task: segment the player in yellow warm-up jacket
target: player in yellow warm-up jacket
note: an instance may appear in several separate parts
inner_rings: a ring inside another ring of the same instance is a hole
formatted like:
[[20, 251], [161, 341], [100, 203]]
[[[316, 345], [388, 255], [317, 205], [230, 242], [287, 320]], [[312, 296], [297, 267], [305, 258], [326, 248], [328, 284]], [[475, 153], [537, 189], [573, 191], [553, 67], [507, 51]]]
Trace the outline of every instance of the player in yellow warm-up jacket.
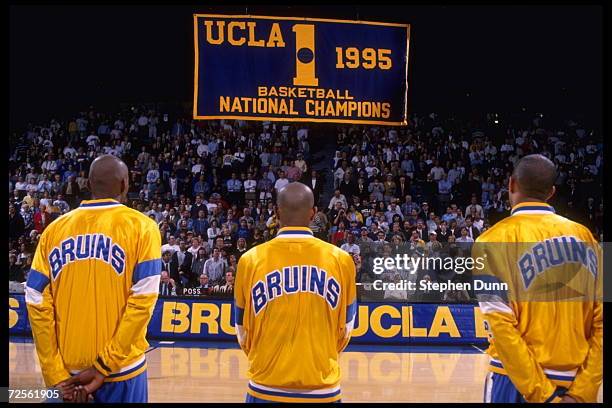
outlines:
[[603, 376], [603, 353], [602, 254], [598, 243], [587, 228], [557, 214], [547, 202], [555, 192], [556, 169], [553, 163], [542, 155], [528, 155], [517, 163], [509, 182], [509, 194], [512, 207], [511, 216], [501, 221], [480, 236], [475, 243], [473, 256], [486, 258], [484, 271], [475, 273], [474, 278], [506, 283], [509, 291], [488, 291], [478, 295], [490, 338], [490, 372], [485, 383], [485, 402], [595, 402]]
[[249, 361], [247, 402], [336, 402], [341, 400], [339, 355], [348, 344], [353, 326], [356, 312], [356, 296], [355, 267], [352, 257], [340, 248], [314, 237], [308, 226], [314, 216], [314, 201], [312, 191], [302, 183], [290, 183], [278, 193], [278, 213], [281, 226], [276, 237], [247, 251], [239, 260], [235, 286], [235, 315], [238, 340]]
[[147, 402], [147, 382], [145, 352], [148, 346], [145, 335], [157, 298], [161, 268], [160, 252], [161, 238], [157, 224], [146, 216], [121, 204], [126, 198], [129, 183], [127, 165], [113, 156], [105, 155], [97, 158], [91, 163], [89, 180], [93, 200], [83, 201], [79, 207], [57, 219], [45, 229], [38, 244], [25, 290], [28, 313], [45, 383], [60, 388], [65, 400], [84, 401], [89, 395], [97, 402]]

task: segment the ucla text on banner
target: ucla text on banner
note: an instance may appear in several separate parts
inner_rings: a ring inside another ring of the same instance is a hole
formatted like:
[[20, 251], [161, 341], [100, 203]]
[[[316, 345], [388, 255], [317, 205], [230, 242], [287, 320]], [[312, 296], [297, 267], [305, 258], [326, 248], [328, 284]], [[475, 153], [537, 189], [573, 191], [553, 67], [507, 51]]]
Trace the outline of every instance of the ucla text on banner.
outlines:
[[410, 26], [406, 24], [264, 16], [237, 16], [194, 14], [195, 69], [194, 74], [194, 119], [238, 119], [382, 124], [389, 125], [407, 125], [407, 81], [409, 38]]
[[[487, 336], [482, 316], [478, 307], [472, 305], [456, 304], [441, 305], [435, 304], [368, 303], [360, 303], [358, 309], [356, 326], [353, 332], [351, 344], [472, 344], [486, 342]], [[235, 340], [233, 300], [213, 300], [193, 298], [160, 298], [157, 302], [148, 330], [148, 337], [153, 339], [168, 340]], [[31, 330], [27, 317], [24, 295], [9, 296], [9, 334], [30, 335]]]

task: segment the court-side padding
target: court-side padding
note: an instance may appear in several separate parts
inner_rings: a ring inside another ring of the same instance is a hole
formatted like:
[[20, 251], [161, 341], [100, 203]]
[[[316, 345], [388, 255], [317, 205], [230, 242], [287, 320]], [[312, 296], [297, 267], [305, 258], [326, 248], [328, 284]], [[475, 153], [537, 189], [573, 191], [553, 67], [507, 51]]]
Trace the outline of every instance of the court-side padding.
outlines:
[[[359, 303], [351, 344], [484, 344], [487, 340], [487, 335], [479, 308], [470, 304], [449, 304]], [[176, 297], [174, 298], [160, 298], [157, 303], [148, 330], [148, 338], [160, 340], [222, 340], [235, 341], [233, 301]], [[32, 335], [23, 294], [10, 294], [9, 299], [9, 335]]]

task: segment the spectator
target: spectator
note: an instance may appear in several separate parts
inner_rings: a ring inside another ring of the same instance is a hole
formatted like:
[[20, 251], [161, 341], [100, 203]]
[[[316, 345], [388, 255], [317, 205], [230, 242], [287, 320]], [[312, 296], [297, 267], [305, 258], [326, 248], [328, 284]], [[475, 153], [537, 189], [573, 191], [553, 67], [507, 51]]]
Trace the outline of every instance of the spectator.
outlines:
[[472, 209], [474, 209], [481, 219], [482, 218], [484, 217], [484, 214], [482, 206], [478, 204], [476, 195], [472, 195], [471, 200], [471, 204], [466, 207], [465, 214], [471, 214]]
[[235, 271], [231, 266], [225, 274], [223, 284], [214, 287], [218, 290], [216, 290], [217, 293], [226, 294], [230, 295], [233, 294], [234, 284], [234, 275]]
[[222, 279], [223, 279], [227, 263], [221, 256], [220, 250], [218, 248], [214, 248], [211, 258], [205, 261], [203, 268], [205, 274], [209, 276], [210, 282], [212, 286], [220, 284]]
[[276, 192], [277, 193], [284, 187], [288, 184], [289, 184], [289, 180], [285, 177], [285, 172], [281, 170], [280, 172], [279, 170], [279, 177], [274, 184], [274, 188]]
[[[196, 255], [193, 259], [191, 266], [191, 272], [190, 270], [192, 276], [200, 276], [205, 273], [210, 279], [210, 274], [205, 270], [205, 266], [207, 261], [206, 251], [202, 248], [199, 248]], [[216, 247], [214, 250], [213, 248], [213, 253], [219, 253], [219, 251]]]
[[313, 235], [318, 238], [323, 240], [327, 240], [327, 234], [328, 226], [329, 222], [326, 215], [319, 207], [314, 206], [315, 214], [311, 222], [309, 228], [313, 231]]
[[168, 243], [161, 246], [162, 255], [166, 251], [170, 253], [171, 257], [175, 252], [180, 250], [180, 246], [176, 243], [176, 241], [175, 237], [171, 235], [168, 240]]
[[14, 254], [9, 254], [9, 281], [21, 282], [25, 282], [25, 277], [23, 272], [22, 266], [17, 263], [17, 256]]
[[430, 274], [426, 274], [420, 279], [425, 283], [421, 285], [417, 283], [417, 288], [416, 297], [417, 301], [425, 303], [440, 303], [442, 295], [438, 290], [434, 290], [427, 284], [432, 281]]
[[178, 266], [179, 271], [179, 275], [183, 274], [189, 276], [191, 272], [191, 268], [193, 257], [192, 253], [188, 251], [185, 241], [182, 238], [179, 242], [179, 249], [175, 251], [172, 255], [172, 262]]
[[467, 237], [469, 237], [473, 242], [477, 239], [480, 234], [480, 233], [479, 229], [475, 226], [473, 225], [471, 216], [468, 216], [465, 220], [466, 226], [465, 224], [465, 228], [467, 232]]
[[337, 209], [339, 208], [337, 204], [338, 203], [340, 203], [340, 208], [348, 208], [348, 204], [346, 200], [346, 197], [342, 194], [341, 193], [339, 189], [335, 189], [333, 197], [330, 200], [328, 207], [330, 210], [334, 208]]
[[248, 250], [247, 243], [247, 239], [244, 237], [239, 237], [237, 241], [235, 250], [232, 254], [236, 256], [237, 260]]
[[[387, 288], [384, 292], [383, 298], [390, 300], [408, 300], [408, 292], [404, 289], [392, 288]], [[401, 277], [399, 273], [394, 273], [392, 278], [392, 282], [397, 286], [401, 281]]]
[[24, 233], [25, 229], [25, 225], [23, 217], [16, 210], [15, 205], [9, 205], [9, 239], [18, 239]]
[[199, 277], [199, 284], [193, 288], [198, 289], [199, 289], [199, 295], [202, 296], [207, 296], [211, 294], [212, 290], [212, 288], [209, 283], [209, 279], [208, 275], [202, 273]]
[[159, 296], [176, 296], [177, 294], [175, 281], [171, 278], [170, 278], [169, 274], [166, 270], [162, 270], [161, 273], [159, 292]]
[[53, 206], [57, 207], [61, 212], [63, 214], [67, 213], [71, 208], [68, 203], [64, 200], [64, 196], [62, 194], [58, 194], [57, 196], [57, 200], [53, 201]]
[[188, 248], [188, 252], [190, 252], [194, 258], [196, 258], [198, 254], [198, 252], [201, 247], [199, 239], [197, 237], [193, 237], [191, 240], [192, 245]]
[[355, 239], [355, 235], [351, 234], [348, 234], [346, 238], [347, 242], [342, 245], [341, 249], [348, 253], [352, 255], [355, 254], [360, 254], [360, 249], [359, 245], [356, 244]]

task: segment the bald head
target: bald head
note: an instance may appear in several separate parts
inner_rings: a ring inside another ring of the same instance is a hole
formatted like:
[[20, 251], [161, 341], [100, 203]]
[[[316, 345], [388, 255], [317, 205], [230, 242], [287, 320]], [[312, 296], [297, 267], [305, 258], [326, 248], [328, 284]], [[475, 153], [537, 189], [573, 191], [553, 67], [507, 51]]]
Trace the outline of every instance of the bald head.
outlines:
[[88, 182], [92, 194], [92, 198], [96, 199], [111, 198], [121, 201], [125, 201], [128, 190], [128, 169], [126, 165], [123, 161], [112, 155], [101, 155], [94, 160], [90, 167]]
[[[554, 185], [557, 178], [557, 172], [554, 163], [545, 156], [538, 154], [532, 154], [524, 157], [518, 162], [513, 171], [511, 183], [511, 193], [515, 194], [517, 199], [512, 201], [529, 199], [533, 199], [546, 202], [552, 196], [555, 190]], [[516, 205], [517, 201], [511, 204]]]
[[314, 198], [312, 190], [304, 184], [298, 182], [294, 182], [288, 184], [279, 191], [277, 199], [278, 206], [278, 210], [280, 221], [283, 226], [308, 226], [314, 214], [313, 205], [314, 207]]

